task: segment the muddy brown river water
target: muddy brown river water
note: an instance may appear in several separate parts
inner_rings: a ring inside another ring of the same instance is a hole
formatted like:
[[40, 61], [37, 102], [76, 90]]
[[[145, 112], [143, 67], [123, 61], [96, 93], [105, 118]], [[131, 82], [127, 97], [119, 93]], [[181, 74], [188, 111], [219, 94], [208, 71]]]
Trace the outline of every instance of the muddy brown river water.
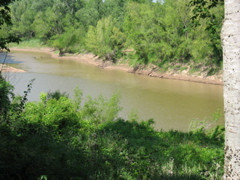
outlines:
[[[223, 90], [221, 85], [216, 85], [206, 84], [184, 81], [154, 78], [127, 73], [119, 70], [101, 69], [95, 66], [70, 60], [53, 59], [49, 54], [32, 52], [18, 52], [16, 51], [8, 54], [7, 61], [12, 66], [28, 71], [24, 73], [16, 73], [8, 72], [3, 75], [15, 86], [15, 92], [23, 95], [23, 91], [27, 89], [27, 85], [31, 79], [35, 78], [31, 92], [28, 98], [31, 102], [39, 99], [39, 93], [44, 92], [58, 90], [68, 93], [72, 95], [75, 87], [79, 87], [83, 92], [85, 98], [88, 95], [95, 97], [102, 93], [105, 97], [110, 97], [113, 93], [118, 92], [121, 94], [121, 102], [120, 104], [123, 108], [119, 115], [120, 116], [127, 119], [129, 112], [137, 112], [139, 116], [140, 120], [154, 119], [155, 123], [154, 128], [166, 130], [173, 129], [187, 131], [192, 120], [199, 121], [209, 120], [216, 110], [223, 113]], [[216, 123], [223, 124], [223, 117]]]

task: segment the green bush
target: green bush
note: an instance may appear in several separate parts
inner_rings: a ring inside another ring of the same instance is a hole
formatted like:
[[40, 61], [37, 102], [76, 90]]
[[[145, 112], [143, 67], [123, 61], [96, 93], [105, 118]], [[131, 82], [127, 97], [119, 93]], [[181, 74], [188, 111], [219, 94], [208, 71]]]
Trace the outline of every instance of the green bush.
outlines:
[[[39, 102], [29, 102], [25, 103], [23, 108], [14, 115], [14, 111], [10, 111], [9, 122], [4, 124], [1, 120], [0, 127], [1, 132], [0, 137], [1, 141], [0, 150], [0, 179], [47, 179], [51, 180], [60, 179], [149, 179], [221, 179], [223, 172], [223, 141], [224, 143], [223, 135], [224, 129], [219, 127], [207, 132], [202, 128], [194, 131], [187, 132], [173, 131], [166, 132], [154, 130], [152, 126], [154, 120], [140, 121], [135, 117], [125, 120], [118, 117], [118, 112], [122, 109], [119, 106], [119, 95], [114, 95], [108, 99], [101, 96], [94, 98], [89, 97], [83, 101], [81, 90], [76, 90], [74, 100], [67, 97], [65, 93], [58, 92], [42, 93]], [[16, 106], [12, 102], [8, 100], [8, 104], [12, 109]]]

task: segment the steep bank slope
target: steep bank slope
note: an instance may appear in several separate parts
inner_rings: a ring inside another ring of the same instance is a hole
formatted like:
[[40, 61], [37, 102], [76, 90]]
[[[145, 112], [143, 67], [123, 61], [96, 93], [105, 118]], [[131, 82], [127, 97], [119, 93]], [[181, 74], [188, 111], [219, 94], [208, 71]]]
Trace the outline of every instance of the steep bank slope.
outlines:
[[[173, 65], [166, 71], [164, 71], [154, 66], [149, 66], [144, 68], [140, 67], [136, 68], [131, 67], [128, 65], [121, 62], [115, 64], [111, 62], [107, 61], [104, 62], [96, 56], [92, 54], [88, 53], [89, 54], [66, 54], [62, 56], [60, 56], [56, 53], [55, 53], [53, 48], [11, 48], [12, 51], [30, 51], [37, 52], [50, 53], [53, 58], [64, 59], [71, 59], [75, 61], [92, 64], [92, 65], [99, 66], [99, 68], [114, 69], [116, 69], [124, 71], [131, 73], [135, 73], [141, 75], [145, 75], [151, 77], [180, 80], [212, 84], [221, 85], [223, 84], [222, 77], [222, 73], [221, 71], [216, 74], [212, 75], [208, 75], [207, 67], [200, 67], [196, 70], [193, 72], [190, 65], [177, 64]], [[185, 70], [180, 70], [183, 69]]]

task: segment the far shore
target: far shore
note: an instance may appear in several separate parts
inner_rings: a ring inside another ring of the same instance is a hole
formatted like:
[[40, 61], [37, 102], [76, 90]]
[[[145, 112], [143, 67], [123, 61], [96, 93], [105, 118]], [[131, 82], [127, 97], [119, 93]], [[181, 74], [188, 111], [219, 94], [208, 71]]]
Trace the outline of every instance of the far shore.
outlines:
[[[70, 59], [79, 62], [91, 64], [106, 69], [115, 69], [124, 71], [130, 73], [135, 73], [141, 75], [145, 75], [151, 77], [179, 80], [195, 82], [202, 83], [220, 85], [224, 84], [223, 83], [222, 78], [222, 74], [219, 75], [207, 76], [201, 73], [193, 74], [190, 75], [186, 70], [181, 72], [173, 72], [175, 71], [161, 73], [153, 68], [143, 69], [135, 71], [134, 70], [133, 68], [127, 65], [121, 64], [114, 64], [110, 62], [106, 62], [104, 63], [96, 56], [90, 53], [82, 54], [65, 54], [62, 56], [58, 56], [60, 55], [55, 53], [53, 48], [10, 48], [10, 50], [15, 51], [31, 52], [35, 52], [50, 53], [53, 58], [64, 59]], [[5, 66], [2, 70], [4, 73], [4, 71], [15, 72], [24, 72], [24, 70], [17, 69], [9, 66]]]

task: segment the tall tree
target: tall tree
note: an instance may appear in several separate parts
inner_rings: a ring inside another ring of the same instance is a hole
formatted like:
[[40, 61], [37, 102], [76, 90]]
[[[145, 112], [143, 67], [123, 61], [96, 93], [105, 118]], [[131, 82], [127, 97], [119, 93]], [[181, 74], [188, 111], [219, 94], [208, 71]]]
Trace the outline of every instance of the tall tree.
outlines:
[[[240, 30], [240, 0], [225, 0], [224, 3], [224, 11], [225, 9], [223, 25], [221, 35], [222, 40], [223, 56], [223, 68], [224, 72], [223, 76], [224, 84], [224, 100], [225, 122], [225, 154], [224, 171], [224, 175], [223, 179], [228, 180], [236, 180], [240, 178], [240, 118], [240, 53], [240, 36], [239, 32]], [[195, 15], [202, 18], [206, 18], [206, 10], [210, 9], [215, 6], [216, 6], [218, 2], [222, 2], [223, 0], [200, 1], [196, 0], [192, 0], [191, 2], [197, 5]], [[208, 6], [206, 5], [211, 2]]]
[[[204, 30], [208, 33], [208, 41], [210, 42], [206, 43], [205, 39], [207, 39], [200, 36], [197, 36], [203, 39], [204, 39], [204, 43], [204, 44], [210, 44], [211, 48], [206, 49], [203, 51], [208, 51], [208, 50], [212, 51], [212, 55], [209, 57], [211, 58], [209, 62], [212, 63], [219, 65], [222, 63], [222, 51], [220, 33], [224, 14], [223, 11], [223, 5], [224, 1], [222, 0], [190, 0], [190, 1], [189, 5], [193, 7], [192, 11], [193, 11], [192, 21], [192, 25], [195, 27], [201, 26], [205, 24]], [[204, 54], [203, 52], [200, 52], [199, 55]]]
[[117, 57], [115, 57], [119, 52], [120, 54], [122, 49], [125, 41], [125, 37], [123, 33], [115, 26], [115, 19], [113, 19], [109, 16], [108, 18], [104, 18], [98, 21], [98, 22], [96, 27], [90, 26], [86, 38], [86, 48], [92, 52], [100, 57], [105, 59], [106, 60], [111, 60], [115, 61]]
[[240, 115], [240, 54], [240, 0], [225, 0], [224, 4], [225, 8], [225, 17], [222, 32], [223, 59], [224, 63], [224, 97], [225, 119], [225, 167], [224, 180], [236, 180], [240, 178]]

